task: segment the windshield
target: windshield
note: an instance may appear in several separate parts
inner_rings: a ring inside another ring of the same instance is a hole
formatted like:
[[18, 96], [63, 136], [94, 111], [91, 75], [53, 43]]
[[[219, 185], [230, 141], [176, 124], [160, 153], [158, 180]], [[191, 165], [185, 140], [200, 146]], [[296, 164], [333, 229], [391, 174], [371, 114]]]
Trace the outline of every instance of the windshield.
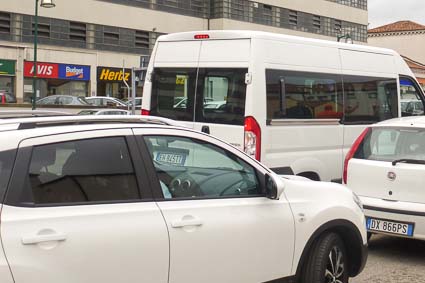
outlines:
[[355, 155], [355, 158], [372, 160], [389, 161], [404, 159], [425, 160], [425, 129], [405, 128], [372, 128], [372, 129], [365, 138]]

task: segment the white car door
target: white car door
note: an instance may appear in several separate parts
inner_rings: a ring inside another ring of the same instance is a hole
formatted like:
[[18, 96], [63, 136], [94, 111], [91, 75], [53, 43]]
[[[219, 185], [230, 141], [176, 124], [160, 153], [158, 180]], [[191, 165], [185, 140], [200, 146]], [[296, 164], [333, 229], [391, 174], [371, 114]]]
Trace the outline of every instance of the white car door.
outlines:
[[169, 130], [164, 136], [164, 130], [135, 130], [136, 136], [140, 135], [140, 143], [147, 148], [144, 159], [153, 159], [153, 165], [148, 172], [156, 182], [158, 194], [158, 204], [166, 220], [170, 237], [170, 283], [185, 283], [250, 282], [263, 282], [291, 275], [294, 239], [294, 225], [293, 218], [289, 205], [284, 196], [279, 200], [267, 199], [263, 193], [263, 180], [266, 170], [234, 148], [208, 136], [189, 131], [185, 132]]
[[21, 142], [15, 168], [1, 215], [1, 236], [4, 249], [15, 283], [42, 282], [46, 283], [141, 282], [159, 282], [164, 283], [168, 282], [169, 244], [166, 225], [160, 211], [150, 195], [144, 167], [139, 158], [132, 158], [137, 151], [131, 129], [115, 129], [99, 131], [82, 132], [29, 139]]

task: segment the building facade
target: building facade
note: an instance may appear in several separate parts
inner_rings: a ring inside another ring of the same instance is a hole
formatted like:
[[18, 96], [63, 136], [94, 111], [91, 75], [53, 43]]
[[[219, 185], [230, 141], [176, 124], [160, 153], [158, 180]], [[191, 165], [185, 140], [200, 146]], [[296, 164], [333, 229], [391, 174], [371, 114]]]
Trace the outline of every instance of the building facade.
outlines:
[[425, 42], [425, 26], [411, 21], [400, 21], [368, 30], [368, 41], [369, 45], [393, 49], [402, 55], [421, 85], [425, 90], [425, 54], [424, 50]]
[[[263, 0], [259, 2], [242, 0], [54, 0], [56, 7], [49, 9], [39, 8], [38, 27], [38, 59], [37, 70], [39, 81], [40, 97], [55, 94], [68, 94], [82, 96], [102, 95], [120, 97], [126, 97], [127, 89], [122, 80], [127, 78], [130, 85], [130, 67], [139, 67], [142, 56], [150, 54], [157, 37], [162, 34], [185, 31], [216, 29], [242, 29], [259, 30], [331, 40], [336, 40], [339, 35], [349, 35], [356, 43], [367, 43], [367, 0]], [[19, 102], [29, 102], [32, 93], [34, 24], [35, 0], [21, 0], [17, 1], [0, 1], [0, 91], [6, 91], [14, 94]], [[137, 95], [142, 95], [139, 87]]]

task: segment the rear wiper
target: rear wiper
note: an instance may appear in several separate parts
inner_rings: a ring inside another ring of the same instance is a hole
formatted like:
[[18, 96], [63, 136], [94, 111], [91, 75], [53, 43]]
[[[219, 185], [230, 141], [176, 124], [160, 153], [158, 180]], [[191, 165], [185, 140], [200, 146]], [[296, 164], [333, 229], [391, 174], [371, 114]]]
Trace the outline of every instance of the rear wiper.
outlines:
[[398, 163], [403, 163], [420, 164], [424, 164], [425, 166], [425, 160], [409, 159], [397, 159], [392, 161], [392, 165], [394, 166]]

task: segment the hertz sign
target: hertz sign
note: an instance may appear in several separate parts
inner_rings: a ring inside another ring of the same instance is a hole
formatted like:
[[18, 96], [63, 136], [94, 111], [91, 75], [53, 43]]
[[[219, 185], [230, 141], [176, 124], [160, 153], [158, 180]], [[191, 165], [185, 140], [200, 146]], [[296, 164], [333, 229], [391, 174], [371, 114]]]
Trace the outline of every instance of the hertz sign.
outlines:
[[97, 70], [97, 77], [98, 81], [120, 82], [124, 81], [123, 80], [123, 79], [128, 82], [132, 81], [131, 80], [131, 69], [126, 69], [125, 68], [124, 73], [122, 68], [116, 68], [102, 67], [98, 67]]

